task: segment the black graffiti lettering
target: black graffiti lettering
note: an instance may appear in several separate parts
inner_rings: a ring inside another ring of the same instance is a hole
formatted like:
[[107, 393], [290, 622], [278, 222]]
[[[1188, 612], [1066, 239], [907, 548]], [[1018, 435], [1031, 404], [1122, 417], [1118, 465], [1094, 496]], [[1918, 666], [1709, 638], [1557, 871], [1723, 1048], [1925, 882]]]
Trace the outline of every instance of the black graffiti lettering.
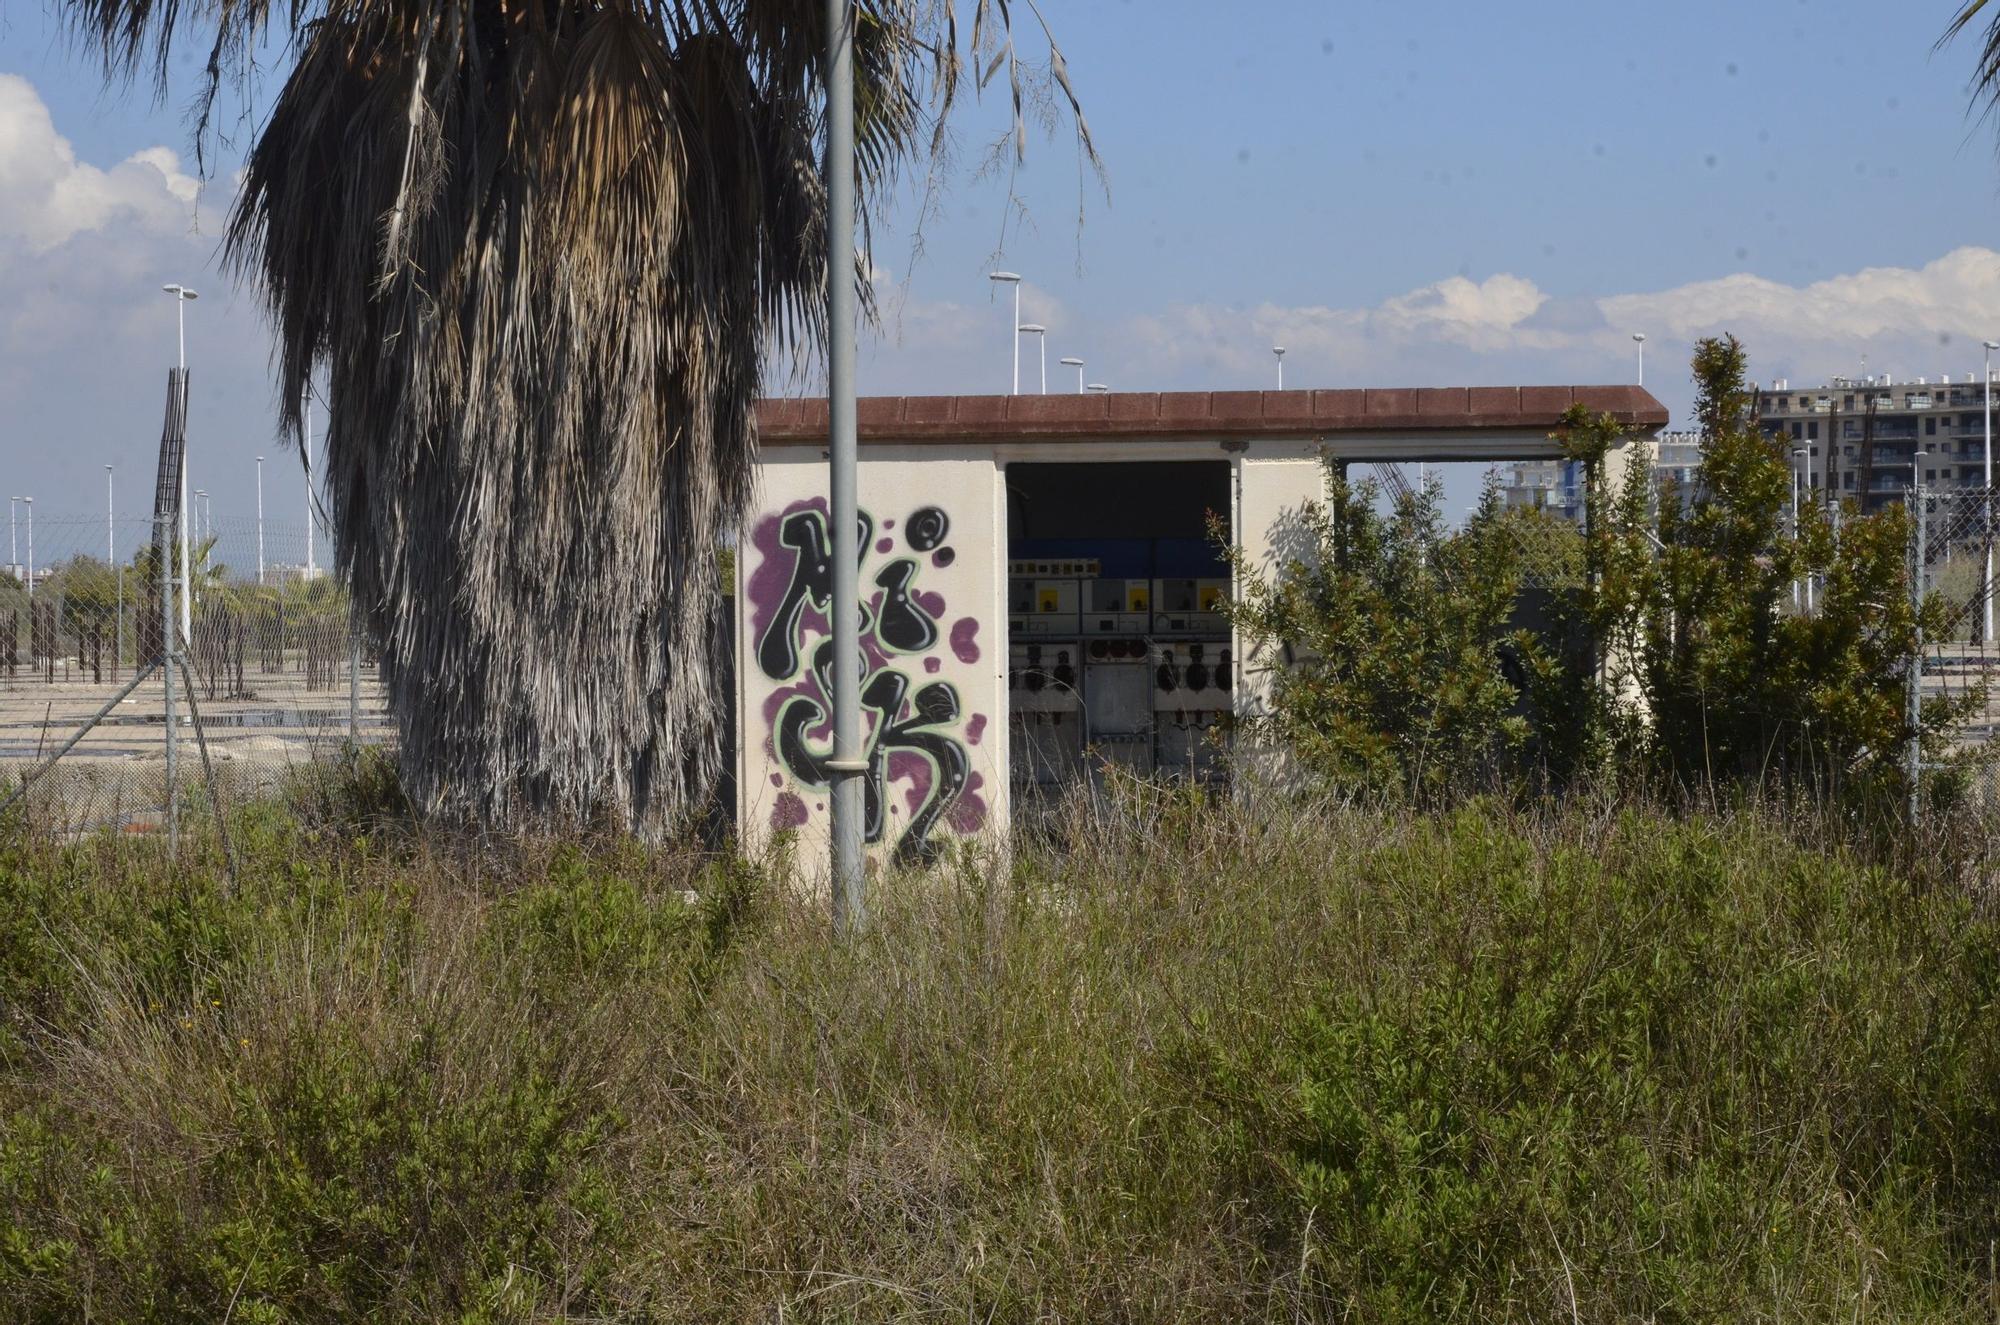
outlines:
[[[910, 678], [898, 669], [880, 668], [866, 679], [861, 698], [862, 709], [875, 717], [868, 727], [864, 789], [864, 840], [875, 844], [887, 837], [890, 756], [901, 751], [925, 758], [932, 771], [930, 786], [897, 841], [893, 854], [897, 863], [929, 863], [941, 851], [930, 835], [936, 824], [962, 797], [969, 784], [970, 762], [963, 745], [941, 729], [959, 721], [962, 709], [956, 689], [947, 682], [932, 682], [917, 690], [908, 719], [896, 720], [910, 692]], [[830, 785], [831, 748], [816, 748], [806, 734], [827, 722], [827, 710], [816, 696], [801, 693], [785, 701], [774, 721], [774, 747], [781, 765], [798, 782], [818, 789]], [[831, 644], [823, 641], [814, 654], [814, 670], [825, 693], [830, 693]]]
[[888, 651], [906, 654], [923, 652], [934, 646], [939, 638], [936, 621], [914, 601], [909, 588], [920, 568], [914, 559], [902, 558], [891, 563], [876, 575], [874, 583], [883, 590], [883, 599], [875, 621], [875, 636]]
[[910, 547], [917, 552], [927, 552], [938, 548], [943, 542], [949, 531], [949, 518], [943, 510], [934, 506], [927, 506], [916, 511], [909, 516], [905, 528], [905, 537]]
[[[794, 550], [794, 561], [789, 585], [757, 645], [758, 665], [767, 677], [780, 680], [791, 679], [798, 670], [800, 624], [808, 604], [825, 611], [830, 609], [833, 569], [826, 517], [816, 509], [805, 509], [786, 515], [780, 525], [779, 544]], [[873, 534], [873, 519], [867, 512], [859, 512], [857, 536], [857, 567], [866, 553]]]

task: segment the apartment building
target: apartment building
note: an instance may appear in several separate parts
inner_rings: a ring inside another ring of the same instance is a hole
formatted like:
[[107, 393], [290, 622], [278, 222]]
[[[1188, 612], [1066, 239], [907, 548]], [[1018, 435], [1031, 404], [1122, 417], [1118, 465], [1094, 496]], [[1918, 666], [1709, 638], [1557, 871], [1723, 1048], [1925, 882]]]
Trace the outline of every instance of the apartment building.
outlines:
[[1975, 373], [1900, 381], [1889, 375], [1831, 379], [1821, 387], [1800, 390], [1781, 380], [1757, 392], [1758, 411], [1764, 432], [1789, 443], [1804, 488], [1818, 494], [1852, 501], [1869, 512], [1901, 499], [1914, 480], [1941, 490], [1984, 486], [1988, 391]]

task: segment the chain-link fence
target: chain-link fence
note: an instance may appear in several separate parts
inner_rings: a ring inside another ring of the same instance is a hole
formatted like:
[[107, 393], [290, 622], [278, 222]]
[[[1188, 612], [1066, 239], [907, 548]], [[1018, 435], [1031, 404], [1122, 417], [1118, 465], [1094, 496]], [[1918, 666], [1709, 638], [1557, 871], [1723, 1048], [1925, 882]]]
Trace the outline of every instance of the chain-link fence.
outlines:
[[1983, 745], [1993, 740], [2000, 713], [2000, 652], [1995, 646], [1996, 604], [1991, 583], [1996, 564], [1995, 534], [2000, 532], [2000, 504], [1990, 490], [1941, 490], [1919, 487], [1905, 497], [1911, 517], [1911, 590], [1914, 602], [1929, 602], [1936, 614], [1926, 631], [1912, 675], [1911, 705], [1949, 699], [1963, 714], [1955, 728], [1957, 742], [1964, 747]]
[[[326, 572], [323, 541], [309, 549], [304, 525], [249, 519], [211, 521], [199, 502], [191, 508], [187, 540], [171, 540], [175, 587], [165, 603], [151, 520], [40, 519], [30, 542], [18, 521], [10, 539], [10, 563], [0, 575], [0, 800], [32, 781], [22, 801], [31, 823], [48, 831], [155, 831], [166, 824], [170, 735], [178, 738], [174, 785], [196, 795], [233, 799], [270, 786], [292, 768], [358, 744], [383, 743], [391, 738], [374, 666], [350, 628], [347, 596]], [[170, 703], [160, 648], [163, 637], [178, 641]]]

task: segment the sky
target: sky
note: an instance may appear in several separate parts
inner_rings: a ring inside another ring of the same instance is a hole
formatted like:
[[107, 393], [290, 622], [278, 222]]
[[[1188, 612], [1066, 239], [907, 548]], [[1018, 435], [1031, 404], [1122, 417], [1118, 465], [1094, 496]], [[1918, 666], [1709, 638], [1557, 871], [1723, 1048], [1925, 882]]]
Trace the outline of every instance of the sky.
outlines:
[[[1186, 0], [1040, 0], [1077, 84], [1105, 173], [1084, 171], [1069, 133], [1031, 133], [1025, 166], [982, 171], [986, 145], [1008, 124], [1002, 96], [967, 102], [954, 122], [959, 151], [939, 208], [917, 232], [914, 194], [890, 199], [873, 250], [884, 320], [867, 338], [859, 378], [864, 395], [1008, 390], [1010, 309], [985, 278], [998, 267], [1025, 275], [1023, 320], [1048, 325], [1049, 389], [1075, 390], [1067, 354], [1115, 389], [1233, 389], [1274, 384], [1273, 344], [1284, 343], [1287, 387], [1630, 382], [1637, 373], [1632, 332], [1646, 332], [1647, 384], [1685, 421], [1688, 349], [1697, 337], [1731, 330], [1746, 342], [1760, 380], [1885, 371], [1908, 377], [1977, 371], [1980, 340], [2000, 337], [2000, 170], [1993, 124], [1967, 111], [1974, 43], [1933, 50], [1955, 0], [1916, 0], [1889, 8], [1862, 0], [1536, 0], [1512, 6], [1375, 0], [1217, 5]], [[55, 11], [29, 3], [0, 8], [0, 260], [11, 274], [0, 314], [0, 495], [35, 495], [47, 548], [101, 526], [107, 463], [123, 513], [148, 509], [175, 315], [161, 283], [182, 280], [203, 295], [186, 312], [193, 389], [190, 469], [220, 523], [250, 519], [261, 453], [274, 526], [304, 520], [298, 456], [276, 440], [267, 332], [254, 293], [221, 265], [218, 243], [242, 146], [255, 135], [261, 102], [239, 106], [205, 178], [192, 162], [185, 82], [157, 102], [146, 88], [105, 90], [96, 62], [65, 39]], [[1040, 388], [1033, 338], [1023, 342], [1025, 390]], [[259, 97], [279, 85], [284, 53], [275, 49]]]

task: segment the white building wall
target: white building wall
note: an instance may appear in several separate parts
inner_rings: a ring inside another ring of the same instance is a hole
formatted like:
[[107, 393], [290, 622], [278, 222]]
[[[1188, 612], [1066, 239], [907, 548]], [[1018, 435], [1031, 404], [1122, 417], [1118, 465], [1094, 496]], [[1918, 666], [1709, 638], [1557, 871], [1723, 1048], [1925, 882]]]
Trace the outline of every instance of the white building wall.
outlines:
[[[1004, 496], [989, 446], [869, 446], [858, 465], [858, 496], [867, 531], [860, 564], [864, 647], [863, 716], [871, 856], [909, 864], [926, 858], [955, 836], [979, 835], [1006, 823], [1005, 713]], [[826, 523], [827, 462], [818, 447], [767, 449], [760, 467], [760, 498], [739, 546], [738, 705], [739, 832], [754, 850], [782, 829], [798, 832], [798, 861], [814, 872], [829, 849], [829, 787], [822, 761], [831, 757], [829, 588], [833, 539]]]

